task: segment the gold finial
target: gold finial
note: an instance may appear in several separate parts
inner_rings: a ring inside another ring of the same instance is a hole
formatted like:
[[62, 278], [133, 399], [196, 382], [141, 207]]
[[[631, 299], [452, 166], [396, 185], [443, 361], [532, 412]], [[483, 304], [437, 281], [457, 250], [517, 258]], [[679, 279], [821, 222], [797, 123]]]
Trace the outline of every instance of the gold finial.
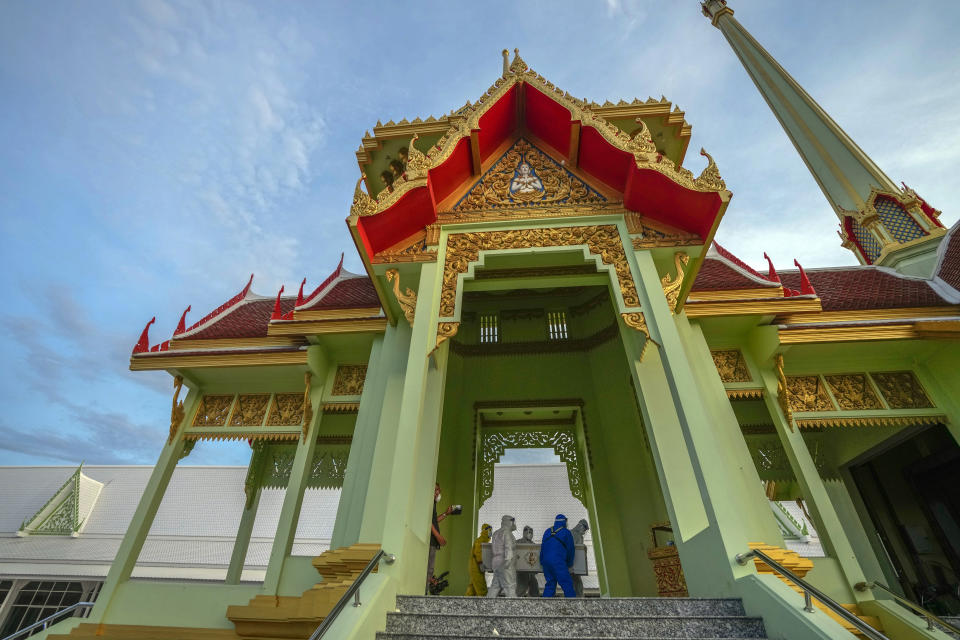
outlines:
[[507, 48], [502, 50], [503, 64], [503, 68], [502, 75], [505, 79], [509, 73], [509, 52]]
[[415, 132], [408, 146], [408, 156], [406, 166], [406, 174], [407, 180], [412, 180], [419, 177], [425, 177], [430, 166], [430, 162], [425, 154], [415, 147], [415, 143], [419, 136]]
[[509, 70], [515, 74], [521, 74], [529, 69], [519, 54], [519, 49], [515, 47], [514, 52], [514, 58], [509, 68]]
[[695, 185], [698, 189], [720, 191], [726, 189], [726, 185], [720, 174], [716, 164], [711, 155], [701, 148], [700, 154], [708, 159], [708, 165], [695, 181]]

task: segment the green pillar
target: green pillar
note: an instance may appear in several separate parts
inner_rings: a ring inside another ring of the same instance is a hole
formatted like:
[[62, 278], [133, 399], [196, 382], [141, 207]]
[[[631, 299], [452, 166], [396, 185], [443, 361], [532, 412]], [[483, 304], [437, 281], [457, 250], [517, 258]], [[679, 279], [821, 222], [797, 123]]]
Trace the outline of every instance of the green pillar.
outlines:
[[[262, 487], [258, 486], [254, 490], [254, 495], [249, 507], [244, 509], [239, 526], [225, 580], [225, 584], [239, 584], [257, 512], [262, 491]], [[250, 457], [252, 463], [254, 454]]]
[[[778, 377], [772, 358], [768, 356], [765, 362], [757, 359], [765, 391], [764, 400], [784, 450], [813, 515], [818, 532], [826, 539], [828, 550], [838, 563], [849, 587], [866, 579], [838, 517], [825, 486], [800, 431], [789, 424], [779, 406], [777, 398]], [[875, 599], [871, 592], [859, 592], [850, 588], [848, 595], [851, 602]], [[768, 327], [774, 331], [776, 327]]]
[[155, 466], [140, 501], [98, 596], [97, 602], [88, 619], [91, 623], [105, 620], [116, 590], [129, 580], [175, 468], [183, 453], [185, 442], [182, 436], [183, 430], [195, 413], [202, 394], [199, 390], [191, 388], [184, 402], [184, 417], [178, 429], [178, 434], [171, 443], [165, 445]]
[[635, 274], [648, 327], [655, 344], [648, 345], [641, 361], [643, 338], [636, 330], [621, 327], [645, 422], [691, 596], [730, 596], [737, 593], [733, 581], [752, 572], [752, 568], [736, 565], [734, 556], [745, 551], [750, 538], [744, 511], [754, 507], [742, 500], [736, 476], [727, 466], [736, 453], [716, 433], [718, 423], [736, 419], [730, 414], [711, 414], [701, 396], [703, 392], [691, 367], [677, 324], [687, 320], [673, 316], [663, 295], [659, 275], [649, 251], [635, 252]]
[[317, 438], [317, 432], [322, 415], [319, 409], [322, 405], [324, 383], [329, 367], [321, 346], [313, 346], [309, 348], [308, 361], [313, 377], [311, 381], [311, 404], [313, 408], [313, 415], [305, 438], [299, 438], [288, 484], [286, 489], [263, 586], [263, 594], [277, 594], [286, 561], [290, 554], [297, 527], [305, 489], [309, 480]]

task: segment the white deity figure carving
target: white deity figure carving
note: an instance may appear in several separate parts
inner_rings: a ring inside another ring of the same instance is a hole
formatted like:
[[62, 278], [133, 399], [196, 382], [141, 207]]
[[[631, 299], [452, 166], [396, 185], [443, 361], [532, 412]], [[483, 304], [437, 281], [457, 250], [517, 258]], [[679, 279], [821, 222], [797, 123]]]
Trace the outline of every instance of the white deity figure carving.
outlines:
[[531, 165], [524, 161], [518, 165], [515, 177], [511, 180], [510, 187], [510, 191], [511, 195], [529, 198], [533, 196], [540, 195], [544, 190], [543, 184], [539, 177], [535, 174]]

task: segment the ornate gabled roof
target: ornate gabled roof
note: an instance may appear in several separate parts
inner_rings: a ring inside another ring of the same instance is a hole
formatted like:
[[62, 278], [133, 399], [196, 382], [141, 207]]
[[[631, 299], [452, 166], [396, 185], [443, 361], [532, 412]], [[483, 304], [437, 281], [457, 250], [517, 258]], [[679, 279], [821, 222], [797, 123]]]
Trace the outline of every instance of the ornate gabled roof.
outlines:
[[730, 196], [711, 156], [702, 151], [709, 163], [699, 178], [659, 152], [644, 119], [636, 118], [637, 130], [631, 135], [605, 118], [587, 102], [571, 96], [528, 68], [518, 54], [503, 74], [480, 99], [447, 116], [448, 127], [440, 137], [418, 145], [419, 133], [414, 132], [406, 149], [407, 156], [402, 175], [398, 172], [391, 189], [380, 191], [375, 199], [362, 189], [363, 178], [357, 183], [349, 223], [357, 229], [358, 243], [369, 258], [437, 220], [437, 212], [447, 198], [482, 172], [504, 145], [521, 136], [527, 136], [544, 151], [618, 194], [624, 208], [707, 238], [714, 227], [724, 203]]
[[173, 337], [175, 341], [194, 339], [205, 339], [229, 337], [238, 337], [231, 335], [221, 335], [236, 332], [236, 328], [245, 326], [251, 318], [257, 316], [259, 308], [265, 304], [269, 305], [272, 299], [253, 293], [251, 289], [253, 278], [252, 273], [247, 284], [240, 292], [195, 323], [181, 333], [175, 333]]
[[[866, 266], [805, 269], [805, 274], [820, 300], [823, 312], [861, 310], [950, 306], [957, 303], [944, 297], [931, 285], [931, 281], [918, 277], [906, 276], [886, 267]], [[779, 271], [780, 282], [772, 281], [715, 242], [707, 255], [692, 287], [692, 292], [755, 289], [774, 289], [782, 285], [786, 292], [792, 290], [799, 292], [804, 290], [802, 270]]]
[[82, 474], [83, 463], [76, 470], [38, 511], [31, 518], [24, 520], [17, 535], [67, 535], [76, 536], [81, 531], [97, 500], [104, 485]]
[[940, 292], [956, 302], [960, 302], [960, 231], [960, 222], [957, 222], [948, 232], [939, 249], [941, 253], [934, 276], [935, 285], [939, 285]]
[[294, 312], [310, 310], [349, 308], [380, 307], [380, 302], [375, 289], [368, 276], [361, 274], [353, 274], [342, 267], [342, 261], [334, 276], [319, 287], [305, 300], [304, 304], [296, 307]]

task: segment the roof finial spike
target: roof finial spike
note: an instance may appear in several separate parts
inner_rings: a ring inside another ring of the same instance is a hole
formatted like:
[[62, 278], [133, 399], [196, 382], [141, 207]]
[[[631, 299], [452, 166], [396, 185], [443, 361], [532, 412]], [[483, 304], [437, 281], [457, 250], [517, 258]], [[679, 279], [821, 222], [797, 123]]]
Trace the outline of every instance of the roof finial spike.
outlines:
[[138, 341], [135, 345], [131, 353], [134, 354], [149, 352], [150, 348], [149, 341], [149, 328], [155, 321], [155, 315], [145, 326]]
[[191, 306], [189, 305], [183, 312], [180, 319], [176, 329], [174, 333], [174, 336], [184, 333], [186, 331], [185, 322], [185, 318], [187, 313], [191, 311]]
[[816, 292], [805, 272], [803, 268], [796, 258], [793, 263], [799, 268], [801, 279], [801, 288], [800, 295], [816, 295]]
[[764, 258], [767, 260], [769, 268], [768, 279], [774, 282], [781, 282], [781, 281], [771, 259], [765, 251], [764, 253]]
[[514, 58], [509, 68], [512, 73], [519, 75], [529, 70], [526, 64], [520, 56], [518, 48], [514, 48]]
[[502, 49], [503, 64], [502, 77], [506, 78], [509, 74], [509, 53], [508, 49]]
[[304, 301], [303, 292], [304, 287], [306, 282], [306, 277], [304, 277], [301, 283], [297, 297], [296, 306], [302, 305]]
[[251, 273], [248, 282], [242, 291], [241, 295], [241, 299], [245, 298], [249, 292], [251, 288], [254, 277], [254, 273]]
[[274, 309], [271, 315], [271, 320], [276, 320], [282, 318], [282, 312], [280, 303], [281, 297], [284, 291], [284, 286], [282, 285], [277, 295], [275, 304]]

